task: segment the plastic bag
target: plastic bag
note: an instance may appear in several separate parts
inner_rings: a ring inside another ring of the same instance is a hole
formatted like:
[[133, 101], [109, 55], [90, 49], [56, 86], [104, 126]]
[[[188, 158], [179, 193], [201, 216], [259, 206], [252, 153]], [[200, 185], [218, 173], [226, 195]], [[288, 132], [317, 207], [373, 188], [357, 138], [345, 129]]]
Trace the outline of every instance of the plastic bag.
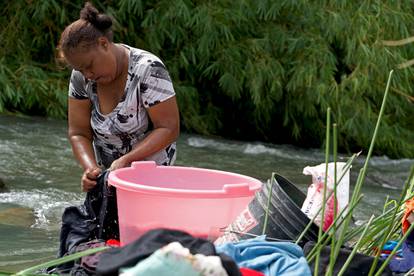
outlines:
[[[337, 196], [335, 201], [333, 192], [334, 188], [334, 163], [329, 163], [328, 166], [327, 189], [326, 194], [326, 201], [324, 219], [324, 224], [321, 223], [322, 212], [315, 218], [314, 222], [319, 226], [323, 225], [323, 230], [326, 231], [334, 221], [335, 211], [334, 207], [336, 206], [336, 214], [339, 215], [344, 208], [349, 204], [349, 174], [350, 170], [347, 171], [342, 179], [337, 186]], [[326, 164], [323, 163], [317, 166], [308, 166], [303, 169], [303, 174], [312, 176], [312, 183], [308, 189], [307, 196], [302, 206], [301, 210], [311, 219], [315, 217], [322, 205], [323, 199]], [[346, 163], [342, 162], [337, 162], [337, 172], [336, 176], [338, 182], [343, 172]]]

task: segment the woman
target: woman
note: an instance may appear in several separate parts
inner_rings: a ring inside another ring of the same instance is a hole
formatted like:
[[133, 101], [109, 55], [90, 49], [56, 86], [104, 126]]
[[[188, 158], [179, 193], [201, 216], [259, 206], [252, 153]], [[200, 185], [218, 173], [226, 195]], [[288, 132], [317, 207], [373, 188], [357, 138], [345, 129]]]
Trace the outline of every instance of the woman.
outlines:
[[90, 3], [86, 3], [80, 14], [80, 18], [65, 28], [60, 38], [59, 49], [62, 58], [73, 68], [70, 80], [68, 108], [69, 139], [75, 156], [84, 170], [81, 182], [83, 191], [90, 191], [96, 184], [96, 179], [103, 168], [112, 170], [128, 166], [134, 161], [143, 160], [153, 160], [160, 165], [170, 165], [174, 162], [176, 152], [175, 141], [179, 134], [179, 115], [173, 86], [167, 70], [159, 58], [148, 52], [122, 44], [113, 43], [112, 21], [110, 17], [97, 11]]

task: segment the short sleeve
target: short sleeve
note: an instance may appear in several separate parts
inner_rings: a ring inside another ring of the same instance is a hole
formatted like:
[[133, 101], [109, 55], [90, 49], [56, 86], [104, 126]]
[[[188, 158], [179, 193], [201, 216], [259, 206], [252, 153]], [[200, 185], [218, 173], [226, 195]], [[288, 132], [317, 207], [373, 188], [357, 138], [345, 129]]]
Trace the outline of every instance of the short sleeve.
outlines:
[[168, 72], [163, 64], [159, 61], [152, 61], [148, 66], [145, 71], [144, 76], [141, 81], [140, 85], [140, 89], [142, 101], [145, 108], [149, 108], [174, 96], [175, 96], [175, 93], [171, 79]]
[[72, 72], [69, 85], [69, 97], [76, 99], [87, 99], [90, 97], [89, 96], [85, 88], [85, 79], [83, 75], [79, 71], [73, 70], [72, 71]]

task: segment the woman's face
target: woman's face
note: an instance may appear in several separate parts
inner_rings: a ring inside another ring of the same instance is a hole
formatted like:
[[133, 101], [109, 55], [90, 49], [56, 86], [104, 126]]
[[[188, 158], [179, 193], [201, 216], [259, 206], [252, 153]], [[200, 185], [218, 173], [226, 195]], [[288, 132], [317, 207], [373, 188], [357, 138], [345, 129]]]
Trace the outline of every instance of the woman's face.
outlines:
[[101, 38], [98, 41], [97, 45], [86, 48], [80, 46], [65, 53], [65, 58], [69, 65], [74, 69], [81, 72], [86, 78], [95, 81], [99, 84], [107, 84], [111, 82], [116, 78], [117, 70], [117, 62], [115, 54], [113, 52], [113, 46], [107, 39]]

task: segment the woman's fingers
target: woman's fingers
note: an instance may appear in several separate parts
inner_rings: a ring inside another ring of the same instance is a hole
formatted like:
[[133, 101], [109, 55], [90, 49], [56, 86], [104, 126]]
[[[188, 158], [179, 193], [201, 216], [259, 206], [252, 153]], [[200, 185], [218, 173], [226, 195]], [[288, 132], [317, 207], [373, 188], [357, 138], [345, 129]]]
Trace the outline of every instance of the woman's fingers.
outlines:
[[87, 177], [86, 174], [84, 174], [81, 180], [81, 183], [82, 191], [87, 192], [94, 188], [96, 184], [96, 180], [92, 180]]
[[82, 191], [88, 192], [89, 191], [94, 188], [96, 184], [96, 180], [100, 173], [101, 173], [101, 169], [99, 168], [95, 168], [93, 169], [87, 169], [82, 176], [81, 181], [81, 185]]
[[101, 172], [101, 169], [99, 168], [94, 168], [92, 169], [88, 169], [85, 171], [86, 175], [89, 179], [93, 180], [97, 179], [97, 178]]

